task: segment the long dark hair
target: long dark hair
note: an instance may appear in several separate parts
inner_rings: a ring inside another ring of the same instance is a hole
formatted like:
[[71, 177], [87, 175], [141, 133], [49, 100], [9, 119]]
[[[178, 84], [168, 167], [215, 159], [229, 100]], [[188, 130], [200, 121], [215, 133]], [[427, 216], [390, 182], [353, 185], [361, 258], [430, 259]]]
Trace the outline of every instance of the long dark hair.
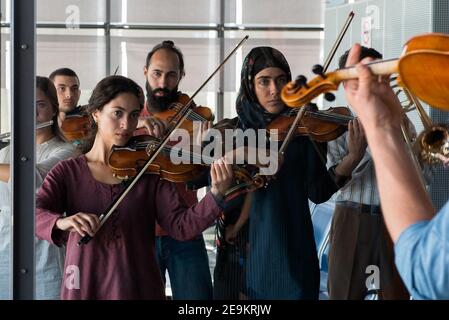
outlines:
[[56, 89], [53, 83], [49, 78], [40, 76], [36, 76], [36, 89], [40, 89], [45, 95], [49, 101], [55, 114], [52, 118], [53, 123], [51, 127], [54, 135], [58, 137], [62, 140], [65, 140], [61, 132], [58, 124], [59, 106], [58, 102]]
[[97, 110], [101, 111], [105, 105], [122, 93], [129, 93], [135, 95], [139, 101], [140, 110], [142, 110], [144, 102], [143, 92], [137, 83], [130, 79], [119, 75], [112, 75], [114, 76], [109, 76], [103, 79], [96, 85], [88, 102], [88, 105], [86, 111], [89, 115], [90, 130], [88, 135], [85, 139], [81, 148], [82, 152], [87, 153], [92, 148], [98, 129], [97, 125], [94, 120], [92, 114]]

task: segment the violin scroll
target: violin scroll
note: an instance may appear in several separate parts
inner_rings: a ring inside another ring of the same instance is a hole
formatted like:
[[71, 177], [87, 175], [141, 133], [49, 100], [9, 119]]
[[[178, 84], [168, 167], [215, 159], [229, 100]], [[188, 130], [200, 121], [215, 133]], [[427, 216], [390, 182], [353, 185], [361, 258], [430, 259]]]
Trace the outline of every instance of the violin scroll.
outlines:
[[[335, 101], [335, 96], [328, 91], [333, 91], [338, 89], [338, 86], [341, 80], [335, 75], [337, 74], [332, 72], [325, 75], [324, 74], [320, 74], [308, 82], [305, 82], [306, 78], [304, 76], [300, 76], [295, 80], [285, 85], [281, 92], [281, 98], [288, 107], [297, 108], [305, 105], [321, 94], [325, 92], [325, 99], [329, 101]], [[320, 70], [314, 70], [317, 72]]]

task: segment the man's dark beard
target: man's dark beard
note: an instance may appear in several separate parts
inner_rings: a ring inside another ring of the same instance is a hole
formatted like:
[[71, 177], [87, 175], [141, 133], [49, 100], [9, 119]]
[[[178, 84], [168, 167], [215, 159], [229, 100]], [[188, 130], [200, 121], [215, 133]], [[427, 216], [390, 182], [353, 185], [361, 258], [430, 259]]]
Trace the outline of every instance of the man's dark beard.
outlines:
[[[153, 112], [160, 112], [164, 111], [168, 109], [170, 105], [178, 99], [178, 87], [176, 87], [172, 90], [165, 88], [158, 88], [153, 90], [149, 84], [147, 80], [145, 86], [146, 90], [146, 94], [148, 105], [148, 111]], [[155, 94], [163, 91], [164, 95], [162, 96], [156, 96]]]

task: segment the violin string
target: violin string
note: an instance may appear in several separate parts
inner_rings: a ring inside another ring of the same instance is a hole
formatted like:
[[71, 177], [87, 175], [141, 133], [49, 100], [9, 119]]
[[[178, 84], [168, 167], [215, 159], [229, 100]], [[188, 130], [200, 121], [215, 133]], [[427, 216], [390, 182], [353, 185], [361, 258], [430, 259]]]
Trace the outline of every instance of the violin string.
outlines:
[[215, 158], [207, 156], [193, 152], [192, 151], [177, 147], [172, 147], [166, 146], [168, 147], [164, 147], [164, 151], [170, 153], [174, 151], [178, 153], [178, 155], [181, 150], [181, 158], [190, 161], [191, 159], [196, 160], [202, 164], [210, 164], [216, 160]]
[[[306, 116], [311, 116], [316, 118], [320, 118], [324, 120], [328, 120], [347, 121], [353, 120], [353, 116], [334, 113], [331, 111], [321, 110], [317, 110], [319, 111], [306, 111]], [[301, 108], [292, 108], [291, 110], [287, 111], [286, 115], [289, 116], [296, 116], [296, 115], [300, 109]]]
[[[192, 164], [209, 164], [215, 161], [216, 159], [212, 157], [207, 156], [190, 151], [186, 149], [181, 148], [172, 146], [163, 146], [162, 151], [165, 155], [169, 156], [172, 152], [176, 152], [181, 155], [181, 159], [182, 159], [186, 161], [195, 160], [199, 162], [195, 162]], [[140, 142], [136, 144], [136, 148], [142, 148], [140, 149], [146, 148], [147, 144], [148, 143], [142, 142]]]
[[208, 120], [204, 117], [193, 111], [189, 116], [189, 119], [192, 120], [203, 121], [201, 122], [206, 121]]
[[332, 114], [331, 112], [323, 111], [318, 111], [316, 112], [306, 112], [306, 115], [308, 115], [314, 118], [325, 120], [340, 122], [347, 122], [354, 119], [354, 118], [355, 117], [346, 115]]

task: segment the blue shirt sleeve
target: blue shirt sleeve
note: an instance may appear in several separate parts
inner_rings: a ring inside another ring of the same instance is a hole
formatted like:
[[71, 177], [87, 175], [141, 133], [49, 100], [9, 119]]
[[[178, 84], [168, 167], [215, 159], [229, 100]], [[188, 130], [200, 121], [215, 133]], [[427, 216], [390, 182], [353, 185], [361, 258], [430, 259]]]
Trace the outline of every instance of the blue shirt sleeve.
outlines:
[[431, 221], [422, 221], [414, 224], [403, 231], [395, 245], [395, 260], [397, 268], [406, 286], [414, 299], [449, 299], [449, 200], [445, 205]]

